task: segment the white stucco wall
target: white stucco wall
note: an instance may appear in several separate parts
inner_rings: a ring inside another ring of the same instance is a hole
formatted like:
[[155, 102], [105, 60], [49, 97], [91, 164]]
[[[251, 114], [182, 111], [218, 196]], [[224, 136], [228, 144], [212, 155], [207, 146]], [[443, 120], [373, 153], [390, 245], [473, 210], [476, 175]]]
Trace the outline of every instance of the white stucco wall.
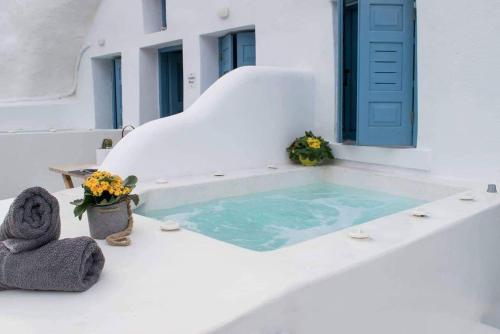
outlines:
[[418, 0], [418, 41], [419, 137], [419, 147], [432, 149], [432, 172], [442, 175], [453, 175], [469, 178], [479, 178], [485, 181], [500, 181], [500, 101], [500, 90], [498, 82], [500, 75], [500, 43], [497, 42], [500, 29], [500, 0], [483, 0], [472, 3], [466, 0]]
[[70, 95], [74, 91], [75, 81], [75, 71], [84, 41], [100, 0], [46, 0], [42, 1], [32, 0], [5, 0], [0, 2], [0, 39], [2, 43], [0, 50], [0, 102], [36, 99], [47, 99]]
[[[314, 97], [304, 112], [309, 114], [316, 132], [332, 140], [335, 136], [336, 98], [335, 50], [336, 40], [336, 1], [324, 0], [297, 1], [293, 0], [268, 1], [264, 0], [167, 0], [168, 14], [168, 30], [153, 32], [154, 26], [144, 21], [152, 12], [143, 6], [155, 2], [151, 0], [103, 0], [84, 44], [92, 45], [82, 60], [77, 95], [63, 106], [59, 105], [53, 107], [28, 105], [0, 107], [0, 127], [23, 127], [18, 124], [39, 125], [31, 119], [41, 118], [40, 122], [56, 127], [94, 127], [96, 123], [93, 74], [91, 57], [108, 58], [121, 54], [123, 70], [123, 110], [124, 124], [140, 124], [158, 117], [155, 49], [164, 46], [182, 44], [184, 53], [185, 107], [190, 106], [213, 81], [213, 54], [215, 38], [230, 30], [255, 26], [257, 45], [257, 65], [285, 67], [311, 71], [314, 81]], [[418, 24], [418, 143], [416, 149], [384, 149], [361, 147], [335, 146], [335, 152], [341, 158], [428, 170], [432, 173], [449, 177], [480, 179], [485, 182], [500, 181], [500, 157], [496, 152], [500, 150], [499, 112], [500, 100], [496, 78], [500, 77], [500, 44], [494, 42], [500, 29], [500, 2], [496, 0], [481, 0], [480, 5], [472, 6], [467, 0], [417, 0]], [[230, 10], [230, 18], [223, 20], [217, 16], [217, 11], [225, 6]], [[196, 79], [194, 85], [188, 85], [186, 77], [192, 73]], [[105, 40], [105, 46], [98, 46], [97, 40]], [[17, 117], [22, 110], [26, 117]]]
[[[56, 191], [65, 189], [61, 175], [50, 171], [49, 166], [61, 165], [96, 164], [96, 149], [100, 147], [104, 138], [111, 138], [115, 144], [121, 139], [121, 132], [117, 130], [81, 131], [38, 132], [34, 133], [0, 133], [0, 157], [2, 162], [0, 170], [2, 176], [0, 182], [0, 200], [16, 196], [23, 190], [32, 186], [41, 186], [51, 191]], [[73, 179], [75, 186], [79, 186], [78, 179]]]

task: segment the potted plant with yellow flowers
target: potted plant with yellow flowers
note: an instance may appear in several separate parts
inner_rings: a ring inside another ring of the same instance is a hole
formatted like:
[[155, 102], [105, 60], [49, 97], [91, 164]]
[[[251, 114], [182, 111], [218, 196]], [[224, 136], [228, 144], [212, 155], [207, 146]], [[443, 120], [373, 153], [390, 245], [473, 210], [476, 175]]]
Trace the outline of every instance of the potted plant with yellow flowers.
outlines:
[[305, 166], [315, 166], [325, 161], [325, 160], [334, 159], [329, 143], [322, 138], [323, 137], [316, 136], [310, 131], [306, 131], [304, 136], [295, 139], [291, 145], [287, 149], [288, 154], [290, 159], [295, 162], [300, 163]]
[[128, 227], [131, 219], [130, 201], [132, 201], [137, 205], [139, 201], [138, 195], [130, 193], [135, 188], [137, 181], [137, 177], [133, 176], [129, 176], [124, 180], [120, 177], [105, 171], [96, 171], [86, 179], [82, 186], [84, 190], [84, 195], [83, 199], [79, 199], [70, 203], [75, 205], [74, 215], [81, 220], [84, 213], [87, 212], [89, 224], [90, 234], [94, 239], [104, 239], [112, 234], [123, 231]]

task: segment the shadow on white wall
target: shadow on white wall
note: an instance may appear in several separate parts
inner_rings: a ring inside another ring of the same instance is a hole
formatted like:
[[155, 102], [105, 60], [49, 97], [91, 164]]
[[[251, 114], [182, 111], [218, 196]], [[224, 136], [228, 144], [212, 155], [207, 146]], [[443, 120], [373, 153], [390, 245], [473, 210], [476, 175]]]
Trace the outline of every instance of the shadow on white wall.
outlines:
[[76, 86], [77, 75], [76, 71], [87, 32], [90, 27], [101, 0], [1, 0], [0, 8], [0, 102], [14, 102], [24, 100], [34, 100], [53, 99], [67, 96], [74, 93]]

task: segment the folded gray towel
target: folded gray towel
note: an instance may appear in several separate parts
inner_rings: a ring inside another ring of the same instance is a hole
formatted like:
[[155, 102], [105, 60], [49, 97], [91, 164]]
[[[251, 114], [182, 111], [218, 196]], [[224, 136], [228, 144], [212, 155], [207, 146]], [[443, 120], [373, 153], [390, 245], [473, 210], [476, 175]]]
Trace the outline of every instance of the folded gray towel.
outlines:
[[57, 199], [44, 189], [40, 187], [33, 187], [25, 190], [13, 201], [3, 223], [0, 227], [0, 241], [13, 253], [17, 253], [37, 248], [59, 238], [60, 234], [60, 226], [59, 205]]
[[0, 290], [15, 289], [36, 290], [79, 292], [87, 290], [96, 283], [103, 268], [105, 260], [101, 250], [95, 241], [87, 236], [53, 241], [37, 249], [14, 254], [0, 244]]

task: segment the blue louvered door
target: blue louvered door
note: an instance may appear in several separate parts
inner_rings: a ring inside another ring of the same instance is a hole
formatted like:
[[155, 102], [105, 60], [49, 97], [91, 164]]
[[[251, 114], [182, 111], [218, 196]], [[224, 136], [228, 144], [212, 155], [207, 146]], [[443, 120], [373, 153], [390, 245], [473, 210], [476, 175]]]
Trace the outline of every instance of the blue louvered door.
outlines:
[[358, 5], [359, 17], [358, 68], [357, 141], [358, 145], [381, 146], [413, 146], [413, 84], [414, 50], [414, 0], [360, 0]]
[[254, 66], [256, 63], [256, 52], [255, 31], [248, 31], [246, 32], [240, 32], [236, 34], [236, 67], [247, 66]]
[[234, 69], [233, 40], [233, 35], [231, 34], [226, 35], [226, 36], [219, 38], [219, 76], [222, 76], [227, 73]]

